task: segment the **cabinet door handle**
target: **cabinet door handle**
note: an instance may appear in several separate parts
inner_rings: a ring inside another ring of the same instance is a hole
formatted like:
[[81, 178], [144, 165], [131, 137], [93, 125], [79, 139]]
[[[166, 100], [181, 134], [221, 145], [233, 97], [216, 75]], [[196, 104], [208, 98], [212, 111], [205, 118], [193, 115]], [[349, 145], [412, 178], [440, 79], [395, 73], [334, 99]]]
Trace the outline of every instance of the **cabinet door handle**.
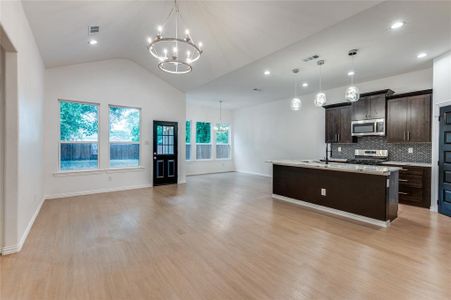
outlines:
[[398, 194], [403, 195], [408, 195], [408, 193], [402, 192], [398, 192]]
[[409, 142], [410, 140], [410, 131], [407, 132], [407, 138]]
[[408, 182], [408, 180], [404, 179], [399, 179], [400, 182]]
[[340, 134], [337, 134], [337, 140], [339, 143], [340, 139]]
[[403, 137], [404, 142], [406, 139], [406, 132], [404, 130]]

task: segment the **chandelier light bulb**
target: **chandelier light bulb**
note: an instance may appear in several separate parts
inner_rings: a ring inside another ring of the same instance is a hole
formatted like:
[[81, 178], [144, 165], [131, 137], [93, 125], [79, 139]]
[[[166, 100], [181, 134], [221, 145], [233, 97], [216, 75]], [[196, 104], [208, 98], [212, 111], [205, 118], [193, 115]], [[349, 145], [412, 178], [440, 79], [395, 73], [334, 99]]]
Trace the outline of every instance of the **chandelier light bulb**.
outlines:
[[148, 44], [152, 43], [152, 39], [153, 38], [149, 37], [147, 39]]
[[186, 29], [185, 32], [186, 35], [189, 35], [190, 33], [189, 29]]
[[321, 107], [327, 102], [327, 98], [325, 93], [324, 92], [320, 92], [316, 94], [314, 101], [315, 106], [320, 107]]
[[350, 71], [346, 74], [349, 76], [354, 76], [355, 74], [355, 72], [354, 71]]
[[199, 48], [202, 48], [203, 44], [204, 43], [200, 42], [198, 44]]
[[173, 53], [177, 53], [178, 52], [178, 48], [177, 47], [173, 47]]
[[350, 102], [354, 102], [358, 101], [360, 97], [359, 90], [356, 86], [349, 86], [346, 90], [345, 95], [345, 99]]
[[302, 107], [302, 102], [300, 98], [299, 97], [296, 97], [292, 98], [290, 103], [290, 107], [292, 111], [299, 111]]
[[158, 32], [161, 34], [163, 30], [163, 28], [161, 25], [157, 27]]

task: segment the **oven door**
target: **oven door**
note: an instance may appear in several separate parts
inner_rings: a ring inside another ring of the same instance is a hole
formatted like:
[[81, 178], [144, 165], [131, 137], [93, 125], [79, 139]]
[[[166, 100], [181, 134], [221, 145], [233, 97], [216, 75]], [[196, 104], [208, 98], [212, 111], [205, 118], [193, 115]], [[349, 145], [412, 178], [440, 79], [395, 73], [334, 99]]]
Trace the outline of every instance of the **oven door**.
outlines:
[[383, 119], [376, 119], [374, 120], [370, 120], [352, 121], [351, 125], [352, 127], [352, 136], [368, 136], [381, 135], [385, 135], [385, 120]]

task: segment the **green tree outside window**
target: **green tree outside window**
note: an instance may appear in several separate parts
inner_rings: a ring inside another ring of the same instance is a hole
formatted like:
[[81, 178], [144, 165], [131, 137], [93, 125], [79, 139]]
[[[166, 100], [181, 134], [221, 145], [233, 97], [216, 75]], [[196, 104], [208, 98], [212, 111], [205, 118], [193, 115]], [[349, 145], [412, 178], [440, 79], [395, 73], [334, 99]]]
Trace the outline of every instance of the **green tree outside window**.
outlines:
[[211, 143], [211, 124], [208, 122], [196, 122], [196, 143], [203, 143], [207, 144]]
[[97, 141], [98, 135], [98, 106], [94, 104], [82, 103], [67, 101], [60, 101], [60, 137], [61, 141], [69, 142], [70, 141]]

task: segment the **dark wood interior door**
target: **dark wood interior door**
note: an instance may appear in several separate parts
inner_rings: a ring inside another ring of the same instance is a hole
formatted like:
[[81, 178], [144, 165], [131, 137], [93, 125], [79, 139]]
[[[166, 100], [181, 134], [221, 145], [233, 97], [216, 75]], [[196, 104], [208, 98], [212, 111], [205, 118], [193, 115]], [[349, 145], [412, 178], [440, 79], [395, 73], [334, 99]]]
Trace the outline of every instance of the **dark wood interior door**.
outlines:
[[178, 156], [177, 147], [178, 143], [177, 139], [178, 133], [178, 122], [154, 121], [153, 124], [153, 184], [154, 186], [166, 184], [176, 184], [178, 176], [177, 168], [178, 164]]
[[407, 128], [408, 136], [407, 138], [409, 142], [431, 142], [431, 95], [420, 95], [408, 98], [409, 106]]
[[438, 209], [439, 213], [449, 216], [451, 216], [451, 106], [447, 106], [440, 109], [440, 126], [439, 149], [439, 198]]
[[387, 124], [387, 142], [392, 143], [403, 142], [407, 141], [407, 121], [408, 103], [407, 98], [400, 98], [398, 99], [393, 99], [388, 101], [387, 106], [388, 111]]

